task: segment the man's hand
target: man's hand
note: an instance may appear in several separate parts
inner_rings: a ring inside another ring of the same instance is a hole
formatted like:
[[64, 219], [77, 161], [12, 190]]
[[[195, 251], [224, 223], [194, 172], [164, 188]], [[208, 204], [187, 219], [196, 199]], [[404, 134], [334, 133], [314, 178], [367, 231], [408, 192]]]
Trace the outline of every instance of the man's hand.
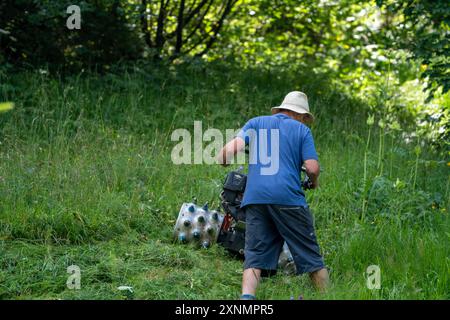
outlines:
[[312, 189], [314, 189], [318, 188], [319, 184], [318, 179], [320, 172], [320, 166], [317, 160], [309, 159], [311, 160], [305, 160], [303, 164], [306, 170], [306, 173], [310, 179], [312, 184]]
[[245, 142], [242, 138], [238, 137], [236, 137], [225, 145], [218, 154], [217, 159], [217, 163], [218, 163], [223, 166], [226, 166], [230, 164], [231, 160], [235, 155], [237, 153], [241, 151], [245, 148]]

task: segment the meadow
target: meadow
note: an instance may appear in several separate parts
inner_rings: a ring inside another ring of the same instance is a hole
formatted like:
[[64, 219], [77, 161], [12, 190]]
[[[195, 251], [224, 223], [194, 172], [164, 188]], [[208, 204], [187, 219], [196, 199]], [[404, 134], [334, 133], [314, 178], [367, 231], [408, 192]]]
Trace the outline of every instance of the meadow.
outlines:
[[[220, 63], [172, 66], [136, 67], [104, 74], [83, 73], [64, 78], [37, 71], [1, 76], [0, 101], [14, 101], [15, 109], [0, 114], [0, 299], [237, 299], [240, 294], [242, 262], [231, 257], [218, 245], [206, 250], [172, 242], [172, 231], [181, 204], [195, 198], [215, 208], [219, 205], [219, 195], [224, 177], [230, 169], [214, 165], [174, 165], [170, 157], [172, 148], [171, 133], [178, 128], [193, 130], [193, 121], [203, 121], [203, 128], [238, 129], [251, 117], [266, 114], [291, 90], [301, 90], [307, 93], [317, 120], [312, 127], [322, 169], [319, 189], [307, 192], [307, 199], [314, 214], [318, 240], [331, 273], [331, 286], [326, 294], [316, 293], [306, 276], [297, 277], [280, 274], [263, 281], [257, 294], [260, 299], [328, 299], [450, 299], [449, 162], [427, 142], [419, 139], [407, 140], [403, 134], [414, 127], [404, 127], [399, 132], [378, 125], [378, 114], [372, 124], [368, 101], [344, 92], [325, 76], [300, 71], [290, 72], [256, 68], [238, 69]], [[365, 271], [369, 265], [379, 265], [381, 272], [381, 290], [369, 290]], [[78, 265], [81, 271], [81, 290], [69, 290], [66, 285], [69, 265]], [[118, 286], [131, 286], [133, 290], [131, 297], [118, 290]]]

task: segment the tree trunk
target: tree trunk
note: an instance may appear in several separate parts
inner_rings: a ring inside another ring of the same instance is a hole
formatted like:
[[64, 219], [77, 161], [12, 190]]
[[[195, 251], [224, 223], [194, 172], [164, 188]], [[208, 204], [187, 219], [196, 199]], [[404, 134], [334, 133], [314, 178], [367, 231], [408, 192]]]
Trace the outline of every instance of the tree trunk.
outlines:
[[144, 35], [144, 40], [148, 47], [152, 47], [153, 45], [151, 40], [150, 33], [148, 29], [147, 10], [147, 0], [142, 0], [142, 7], [140, 16], [141, 24], [141, 30]]
[[155, 46], [158, 52], [161, 52], [165, 42], [164, 33], [164, 24], [166, 16], [166, 7], [169, 2], [169, 0], [165, 3], [164, 4], [164, 0], [160, 0], [160, 10], [158, 16], [157, 22], [156, 41], [155, 39], [156, 44]]
[[179, 10], [178, 16], [178, 20], [176, 32], [176, 34], [175, 55], [177, 56], [180, 54], [183, 43], [183, 34], [182, 36], [184, 26], [183, 22], [184, 16], [185, 0], [181, 0]]

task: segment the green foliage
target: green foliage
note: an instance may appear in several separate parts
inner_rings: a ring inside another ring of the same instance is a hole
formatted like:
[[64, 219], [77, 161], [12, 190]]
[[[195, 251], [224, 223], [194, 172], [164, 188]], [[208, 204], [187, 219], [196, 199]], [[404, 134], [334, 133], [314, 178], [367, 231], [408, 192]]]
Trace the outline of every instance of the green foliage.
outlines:
[[368, 218], [378, 222], [385, 218], [391, 219], [400, 223], [406, 222], [410, 225], [418, 224], [424, 226], [432, 226], [435, 220], [435, 217], [441, 214], [441, 209], [445, 209], [445, 203], [442, 198], [442, 194], [438, 192], [431, 194], [422, 190], [415, 190], [407, 186], [407, 184], [399, 179], [394, 182], [383, 176], [379, 176], [374, 179], [367, 196], [369, 205], [368, 210]]
[[423, 78], [429, 78], [430, 82], [428, 88], [434, 93], [437, 89], [437, 85], [442, 87], [444, 93], [450, 90], [450, 8], [447, 1], [443, 0], [393, 1], [388, 1], [378, 0], [377, 4], [381, 6], [385, 6], [387, 10], [393, 16], [402, 13], [398, 20], [387, 26], [391, 36], [388, 40], [394, 47], [407, 50], [412, 53], [413, 58], [421, 62], [425, 69], [422, 75]]
[[221, 40], [221, 33], [227, 18], [231, 17], [234, 7], [239, 0], [226, 0], [222, 1], [210, 0], [184, 0], [176, 1], [168, 0], [152, 1], [142, 0], [133, 5], [128, 4], [129, 7], [135, 8], [134, 13], [129, 16], [134, 20], [136, 25], [140, 26], [139, 30], [145, 42], [146, 50], [144, 55], [158, 59], [167, 59], [171, 61], [188, 55], [193, 56], [200, 57], [209, 51], [214, 44]]
[[107, 69], [111, 64], [120, 62], [122, 60], [136, 59], [141, 49], [136, 34], [132, 33], [126, 23], [125, 12], [119, 1], [97, 1], [93, 2], [83, 1], [79, 3], [82, 14], [81, 30], [69, 30], [66, 26], [66, 21], [69, 16], [65, 11], [74, 2], [70, 1], [53, 1], [7, 0], [0, 3], [0, 59], [11, 64], [23, 66], [39, 66], [58, 71], [77, 71], [84, 67], [89, 68]]
[[13, 109], [14, 108], [14, 104], [10, 102], [3, 102], [5, 103], [0, 103], [0, 112], [5, 112]]

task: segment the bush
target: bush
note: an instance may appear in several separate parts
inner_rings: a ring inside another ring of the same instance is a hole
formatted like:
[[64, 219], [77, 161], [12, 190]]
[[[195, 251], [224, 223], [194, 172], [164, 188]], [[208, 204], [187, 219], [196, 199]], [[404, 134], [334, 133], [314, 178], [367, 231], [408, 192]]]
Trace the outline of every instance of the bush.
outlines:
[[89, 4], [83, 1], [79, 3], [82, 13], [80, 30], [69, 30], [66, 25], [66, 21], [69, 16], [66, 12], [67, 8], [72, 5], [71, 1], [58, 1], [6, 0], [0, 6], [0, 58], [12, 64], [22, 66], [35, 66], [74, 71], [83, 68], [104, 68], [108, 69], [109, 65], [122, 59], [137, 58], [139, 54], [139, 40], [126, 24], [125, 13], [121, 6], [119, 1], [97, 1]]
[[395, 219], [400, 222], [404, 222], [408, 224], [426, 224], [432, 221], [433, 217], [439, 214], [439, 211], [445, 211], [445, 205], [441, 194], [437, 192], [433, 194], [421, 190], [415, 189], [398, 179], [394, 182], [383, 176], [377, 176], [374, 180], [367, 196], [368, 202], [368, 214], [374, 221], [380, 218]]

